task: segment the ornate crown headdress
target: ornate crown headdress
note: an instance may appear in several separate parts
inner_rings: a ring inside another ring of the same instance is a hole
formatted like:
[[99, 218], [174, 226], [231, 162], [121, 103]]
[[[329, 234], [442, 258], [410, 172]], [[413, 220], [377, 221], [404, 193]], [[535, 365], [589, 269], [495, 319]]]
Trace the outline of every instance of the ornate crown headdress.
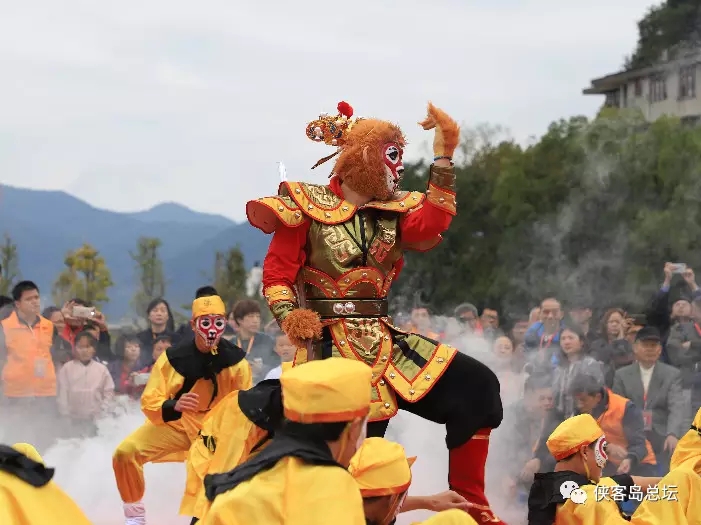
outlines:
[[306, 132], [308, 138], [315, 142], [323, 142], [329, 145], [338, 147], [336, 152], [319, 160], [312, 168], [313, 169], [337, 155], [344, 144], [347, 135], [355, 124], [361, 118], [357, 117], [353, 120], [353, 109], [346, 101], [341, 101], [337, 106], [338, 116], [331, 116], [327, 114], [321, 114], [318, 119], [311, 122], [307, 125]]

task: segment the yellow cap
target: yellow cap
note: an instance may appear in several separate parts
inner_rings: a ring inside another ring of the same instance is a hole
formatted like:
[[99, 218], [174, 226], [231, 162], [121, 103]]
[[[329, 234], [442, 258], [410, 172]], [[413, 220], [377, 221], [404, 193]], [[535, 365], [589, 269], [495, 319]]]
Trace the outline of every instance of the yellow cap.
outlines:
[[590, 445], [595, 442], [605, 433], [591, 415], [587, 414], [582, 414], [570, 418], [561, 423], [551, 434], [546, 443], [547, 447], [554, 458], [558, 461], [566, 458], [577, 452], [581, 447]]
[[[688, 462], [701, 465], [701, 450], [699, 446], [701, 439], [701, 407], [697, 412], [692, 424], [694, 428], [690, 428], [680, 440], [675, 448], [670, 461], [670, 469], [677, 468]], [[695, 466], [691, 466], [694, 470], [696, 470]]]
[[416, 522], [411, 525], [477, 525], [477, 522], [468, 514], [462, 510], [454, 509], [450, 509], [435, 514], [427, 520], [422, 522]]
[[351, 460], [349, 470], [358, 485], [363, 497], [371, 497], [384, 496], [404, 493], [410, 486], [412, 477], [410, 468], [416, 459], [415, 457], [407, 458], [403, 447], [399, 444], [378, 437], [366, 438]]
[[284, 372], [293, 368], [294, 364], [294, 363], [290, 361], [291, 362], [282, 362], [281, 364], [281, 368], [282, 372]]
[[38, 463], [43, 463], [43, 459], [34, 446], [30, 444], [26, 443], [17, 443], [13, 445], [12, 444], [12, 448], [26, 456], [30, 459]]
[[220, 297], [215, 295], [216, 296], [207, 296], [196, 299], [192, 304], [192, 319], [205, 315], [217, 315], [226, 316], [226, 309], [224, 303]]
[[358, 417], [365, 417], [369, 412], [371, 397], [371, 368], [362, 362], [338, 357], [333, 357], [327, 359], [314, 361], [283, 371], [280, 378], [282, 391], [284, 414], [287, 419], [300, 423], [325, 423], [350, 421]]

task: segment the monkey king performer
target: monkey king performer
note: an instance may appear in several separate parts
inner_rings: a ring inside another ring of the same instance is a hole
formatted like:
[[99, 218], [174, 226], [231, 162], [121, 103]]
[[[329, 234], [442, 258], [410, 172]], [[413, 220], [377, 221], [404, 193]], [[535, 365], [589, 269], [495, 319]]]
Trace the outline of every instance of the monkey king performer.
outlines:
[[124, 506], [126, 525], [145, 525], [145, 509], [142, 499], [145, 491], [143, 464], [150, 462], [161, 462], [178, 455], [184, 460], [194, 440], [198, 438], [204, 416], [231, 392], [251, 388], [251, 368], [246, 360], [244, 351], [222, 337], [226, 326], [225, 305], [219, 296], [205, 296], [193, 301], [191, 325], [195, 335], [164, 352], [155, 363], [141, 399], [141, 407], [148, 420], [119, 444], [113, 456], [113, 467], [118, 487]]
[[446, 426], [450, 488], [475, 505], [469, 510], [477, 522], [498, 523], [484, 494], [484, 470], [490, 432], [501, 423], [502, 413], [498, 379], [486, 366], [448, 346], [395, 327], [389, 317], [387, 294], [402, 269], [404, 251], [428, 251], [438, 244], [456, 212], [455, 176], [451, 157], [459, 142], [459, 125], [443, 111], [429, 104], [427, 118], [419, 124], [426, 130], [435, 129], [434, 156], [425, 193], [400, 191], [405, 140], [401, 130], [395, 124], [372, 118], [353, 118], [353, 110], [346, 102], [340, 102], [337, 116], [322, 115], [307, 126], [306, 133], [309, 139], [338, 148], [316, 165], [337, 156], [328, 186], [298, 182], [282, 182], [277, 196], [263, 198], [247, 203], [247, 214], [250, 224], [273, 236], [263, 267], [263, 291], [273, 315], [292, 342], [300, 348], [294, 365], [302, 363], [305, 346], [307, 359], [324, 359], [334, 356], [363, 362], [372, 369], [372, 401], [368, 436], [383, 437], [390, 419], [401, 409]]

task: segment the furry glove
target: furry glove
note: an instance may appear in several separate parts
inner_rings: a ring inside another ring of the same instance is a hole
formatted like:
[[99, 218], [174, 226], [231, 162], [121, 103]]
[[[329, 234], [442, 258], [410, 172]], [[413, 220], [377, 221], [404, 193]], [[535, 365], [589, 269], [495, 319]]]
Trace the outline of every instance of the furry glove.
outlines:
[[430, 130], [435, 128], [435, 134], [433, 146], [435, 157], [448, 157], [452, 158], [454, 152], [459, 142], [460, 134], [460, 128], [456, 122], [442, 110], [436, 107], [429, 101], [427, 118], [418, 124], [425, 130]]

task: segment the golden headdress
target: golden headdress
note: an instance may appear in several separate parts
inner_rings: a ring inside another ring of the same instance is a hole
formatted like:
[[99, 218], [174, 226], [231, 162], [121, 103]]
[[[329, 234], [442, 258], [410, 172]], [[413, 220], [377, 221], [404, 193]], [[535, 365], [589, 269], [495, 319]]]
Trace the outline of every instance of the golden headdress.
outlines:
[[314, 120], [307, 125], [306, 132], [308, 138], [315, 142], [324, 142], [325, 144], [338, 147], [337, 151], [330, 155], [319, 160], [312, 168], [313, 169], [337, 155], [345, 142], [345, 138], [357, 121], [362, 119], [358, 117], [353, 119], [353, 109], [346, 101], [342, 101], [337, 104], [338, 116], [332, 116], [325, 113], [320, 115], [318, 119]]

